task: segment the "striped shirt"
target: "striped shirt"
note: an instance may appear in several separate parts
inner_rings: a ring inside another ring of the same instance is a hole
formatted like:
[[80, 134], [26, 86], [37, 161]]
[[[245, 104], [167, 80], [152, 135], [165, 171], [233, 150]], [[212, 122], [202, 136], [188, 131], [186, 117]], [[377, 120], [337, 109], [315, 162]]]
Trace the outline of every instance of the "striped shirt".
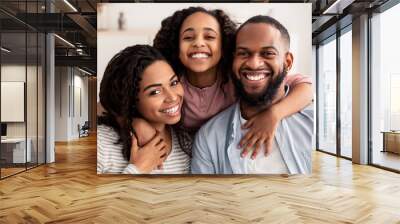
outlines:
[[[118, 141], [119, 137], [118, 133], [111, 127], [104, 125], [99, 125], [97, 129], [97, 173], [100, 174], [140, 174], [140, 171], [132, 164], [123, 157], [122, 150], [123, 147], [121, 143], [115, 144]], [[190, 170], [190, 157], [181, 149], [174, 131], [171, 131], [172, 137], [172, 148], [171, 152], [163, 163], [163, 168], [154, 170], [150, 174], [187, 174]]]

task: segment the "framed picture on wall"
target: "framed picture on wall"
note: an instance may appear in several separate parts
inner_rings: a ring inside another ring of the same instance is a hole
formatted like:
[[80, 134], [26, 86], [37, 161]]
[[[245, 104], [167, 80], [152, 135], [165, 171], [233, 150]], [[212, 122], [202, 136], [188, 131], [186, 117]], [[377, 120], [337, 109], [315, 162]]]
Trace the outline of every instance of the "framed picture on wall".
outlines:
[[[313, 107], [308, 96], [312, 95], [311, 80], [311, 4], [276, 4], [252, 3], [212, 4], [208, 3], [196, 4], [159, 3], [117, 4], [104, 3], [98, 5], [98, 99], [102, 109], [98, 114], [97, 174], [307, 174], [311, 173], [311, 157], [313, 133]], [[297, 113], [275, 116], [272, 111], [281, 102], [290, 102], [290, 95], [308, 103], [288, 107], [285, 111], [295, 110]], [[291, 91], [304, 84], [310, 86], [309, 91]]]

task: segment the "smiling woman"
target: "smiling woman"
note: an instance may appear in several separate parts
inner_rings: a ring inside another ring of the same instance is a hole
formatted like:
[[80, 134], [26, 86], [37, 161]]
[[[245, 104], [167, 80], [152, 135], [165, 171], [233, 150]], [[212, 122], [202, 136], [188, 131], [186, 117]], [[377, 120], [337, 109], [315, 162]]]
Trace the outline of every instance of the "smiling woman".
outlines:
[[[99, 116], [97, 162], [97, 173], [156, 174], [180, 174], [189, 172], [190, 158], [181, 148], [176, 134], [172, 126], [180, 121], [183, 98], [183, 90], [179, 79], [170, 66], [155, 48], [145, 45], [137, 45], [126, 48], [113, 57], [107, 66], [100, 87], [100, 101], [106, 112]], [[154, 134], [151, 140], [145, 141], [135, 133], [133, 125], [137, 128], [152, 130]], [[138, 141], [147, 143], [139, 148]], [[141, 123], [141, 119], [147, 121]]]
[[179, 122], [181, 115], [180, 111], [183, 100], [183, 89], [178, 78], [174, 73], [171, 67], [164, 61], [156, 61], [144, 70], [140, 86], [141, 87], [138, 96], [139, 100], [138, 105], [138, 110], [140, 114], [145, 115], [146, 119], [155, 129], [159, 131], [167, 124], [171, 125]]

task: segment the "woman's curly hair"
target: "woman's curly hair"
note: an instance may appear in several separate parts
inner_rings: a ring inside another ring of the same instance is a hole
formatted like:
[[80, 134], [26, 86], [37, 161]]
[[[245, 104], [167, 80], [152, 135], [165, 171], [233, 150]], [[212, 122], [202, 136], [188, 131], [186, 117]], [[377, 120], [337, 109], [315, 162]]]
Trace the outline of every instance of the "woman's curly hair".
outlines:
[[140, 84], [144, 70], [155, 61], [161, 60], [165, 60], [162, 54], [156, 49], [148, 45], [135, 45], [126, 48], [119, 52], [111, 59], [106, 68], [100, 86], [100, 91], [99, 95], [101, 104], [104, 108], [106, 112], [98, 117], [98, 124], [102, 124], [113, 127], [120, 137], [117, 143], [115, 144], [122, 143], [123, 147], [122, 151], [124, 158], [129, 161], [130, 157], [131, 141], [131, 135], [134, 131], [131, 124], [134, 118], [142, 117], [138, 111], [137, 104], [139, 100], [138, 95], [140, 88]]
[[220, 62], [218, 64], [218, 71], [223, 77], [223, 84], [227, 82], [230, 78], [231, 72], [231, 66], [233, 55], [234, 36], [236, 29], [236, 25], [223, 11], [218, 9], [214, 10], [207, 10], [201, 7], [191, 7], [174, 12], [176, 13], [168, 17], [162, 21], [161, 28], [158, 32], [153, 42], [153, 46], [159, 50], [165, 57], [171, 65], [176, 73], [179, 75], [185, 74], [186, 68], [181, 62], [179, 56], [179, 41], [180, 29], [185, 19], [189, 16], [197, 12], [202, 12], [212, 16], [218, 21], [220, 27], [222, 48], [222, 54]]

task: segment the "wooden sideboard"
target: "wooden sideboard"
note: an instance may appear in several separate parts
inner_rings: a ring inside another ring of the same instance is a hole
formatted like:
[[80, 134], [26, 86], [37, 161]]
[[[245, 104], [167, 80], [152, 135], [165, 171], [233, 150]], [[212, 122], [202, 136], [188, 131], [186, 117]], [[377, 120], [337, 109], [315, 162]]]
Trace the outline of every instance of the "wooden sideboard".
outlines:
[[385, 132], [381, 132], [383, 133], [383, 152], [390, 152], [398, 154], [400, 154], [400, 131], [389, 131]]

